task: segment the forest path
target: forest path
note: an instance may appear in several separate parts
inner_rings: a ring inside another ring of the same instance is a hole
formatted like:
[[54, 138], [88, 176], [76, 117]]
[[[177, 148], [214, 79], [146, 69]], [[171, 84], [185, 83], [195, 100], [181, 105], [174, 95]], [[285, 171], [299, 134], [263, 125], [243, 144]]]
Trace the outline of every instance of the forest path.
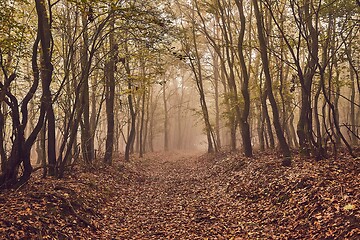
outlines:
[[140, 158], [135, 157], [128, 163], [124, 163], [121, 157], [111, 166], [103, 164], [101, 158], [91, 166], [76, 166], [64, 179], [48, 178], [42, 180], [40, 171], [36, 172], [28, 184], [22, 188], [0, 192], [0, 239], [145, 239], [289, 239], [360, 239], [360, 183], [360, 161], [343, 154], [339, 160], [329, 159], [318, 161], [294, 157], [293, 166], [285, 168], [281, 166], [281, 158], [275, 153], [257, 155], [252, 158], [246, 158], [238, 153], [223, 153], [214, 154], [152, 153]]
[[201, 160], [198, 154], [168, 153], [148, 155], [136, 162], [136, 166], [143, 174], [128, 187], [119, 189], [113, 200], [109, 201], [107, 208], [112, 209], [112, 213], [106, 221], [111, 223], [106, 231], [111, 232], [114, 239], [180, 239], [190, 239], [219, 238], [224, 239], [231, 235], [230, 230], [235, 218], [230, 215], [237, 213], [236, 209], [242, 206], [238, 201], [230, 202], [223, 197], [225, 188], [219, 181], [210, 183], [212, 176], [207, 161]]

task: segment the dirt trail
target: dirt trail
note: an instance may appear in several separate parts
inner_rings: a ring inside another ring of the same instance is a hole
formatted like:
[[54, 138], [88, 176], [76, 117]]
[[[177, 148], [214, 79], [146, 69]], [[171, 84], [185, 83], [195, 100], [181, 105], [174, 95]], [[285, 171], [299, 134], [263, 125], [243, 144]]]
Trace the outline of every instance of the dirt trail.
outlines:
[[[225, 239], [227, 234], [230, 234], [228, 230], [231, 226], [231, 221], [224, 221], [224, 212], [229, 212], [230, 207], [228, 202], [223, 201], [220, 191], [225, 188], [214, 189], [214, 185], [208, 183], [211, 176], [205, 161], [199, 161], [199, 155], [188, 155], [173, 153], [155, 156], [151, 155], [144, 159], [140, 160], [137, 164], [139, 171], [145, 174], [136, 181], [124, 192], [125, 189], [120, 189], [119, 194], [126, 194], [126, 197], [115, 197], [114, 201], [111, 201], [108, 206], [118, 211], [118, 216], [110, 216], [112, 224], [109, 228], [115, 239], [162, 239], [166, 238], [177, 239], [203, 239], [206, 237], [213, 238], [217, 237]], [[237, 207], [233, 204], [232, 208]]]
[[339, 160], [327, 159], [319, 162], [312, 159], [305, 159], [295, 156], [291, 168], [281, 167], [281, 160], [276, 153], [258, 155], [253, 158], [246, 158], [237, 153], [220, 153], [216, 155], [187, 154], [179, 153], [150, 153], [141, 158], [132, 159], [131, 163], [123, 163], [120, 158], [111, 166], [104, 165], [101, 161], [97, 161], [92, 167], [80, 166], [72, 171], [63, 179], [48, 178], [42, 179], [39, 171], [24, 188], [0, 193], [0, 239], [142, 239], [323, 239], [360, 239], [360, 210], [359, 159], [354, 159], [344, 154]]
[[113, 216], [112, 226], [103, 226], [114, 239], [358, 239], [360, 232], [358, 225], [360, 218], [358, 209], [359, 189], [358, 179], [359, 175], [358, 161], [344, 158], [344, 161], [329, 161], [317, 162], [311, 159], [307, 160], [296, 158], [291, 168], [281, 167], [281, 159], [274, 155], [265, 155], [249, 159], [235, 153], [222, 156], [173, 154], [148, 155], [143, 159], [136, 161], [136, 172], [143, 174], [123, 189], [117, 192], [118, 199], [112, 203], [117, 216]]

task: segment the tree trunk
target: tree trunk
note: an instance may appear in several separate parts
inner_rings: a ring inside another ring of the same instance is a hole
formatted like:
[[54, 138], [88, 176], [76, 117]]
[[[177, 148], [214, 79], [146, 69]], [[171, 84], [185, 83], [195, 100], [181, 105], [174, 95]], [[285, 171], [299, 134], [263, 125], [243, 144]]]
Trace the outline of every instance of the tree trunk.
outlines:
[[[351, 92], [350, 111], [350, 116], [351, 132], [350, 137], [351, 135], [351, 142], [353, 146], [356, 146], [358, 144], [358, 140], [357, 136], [359, 136], [357, 133], [357, 122], [355, 118], [356, 113], [355, 110], [355, 96], [356, 98], [355, 83], [354, 71], [350, 66], [350, 72], [351, 88]], [[349, 50], [350, 52], [352, 51], [350, 50]], [[352, 59], [348, 60], [351, 61], [351, 60]]]
[[[339, 101], [340, 93], [340, 73], [337, 64], [335, 63], [334, 67], [336, 72], [335, 79], [335, 87], [334, 106], [334, 117], [335, 117], [337, 122], [340, 124], [340, 117], [338, 105]], [[341, 136], [340, 128], [337, 128], [336, 131], [336, 136], [335, 140], [337, 145], [339, 146], [341, 145], [341, 141], [340, 134]]]
[[321, 131], [321, 127], [319, 117], [318, 108], [319, 110], [318, 103], [321, 90], [321, 88], [320, 84], [316, 90], [316, 91], [314, 99], [314, 118], [316, 137], [316, 148], [317, 148], [315, 157], [319, 160], [325, 157], [326, 157], [326, 151], [324, 147], [323, 149], [323, 140]]
[[162, 85], [162, 93], [164, 109], [164, 151], [168, 151], [169, 149], [169, 145], [168, 128], [168, 110], [166, 94], [166, 82], [164, 81]]
[[0, 153], [1, 167], [1, 171], [2, 173], [5, 169], [6, 163], [7, 158], [4, 144], [5, 128], [5, 118], [3, 113], [5, 112], [6, 105], [1, 102], [0, 103]]
[[194, 49], [194, 59], [189, 58], [192, 71], [193, 71], [196, 84], [200, 97], [200, 103], [204, 122], [208, 145], [208, 153], [217, 152], [217, 148], [216, 141], [212, 127], [210, 121], [208, 109], [206, 101], [205, 93], [203, 85], [203, 76], [199, 53], [198, 44], [196, 37], [196, 29], [194, 17], [194, 9], [192, 9], [192, 18], [193, 16], [192, 23], [192, 41]]
[[240, 14], [240, 20], [241, 24], [240, 31], [238, 39], [238, 51], [240, 62], [243, 80], [241, 90], [244, 100], [244, 107], [240, 119], [240, 125], [245, 156], [250, 157], [252, 156], [252, 149], [250, 131], [250, 127], [248, 121], [250, 110], [250, 105], [249, 82], [249, 75], [247, 69], [243, 52], [243, 45], [245, 30], [245, 17], [243, 9], [243, 0], [235, 0]]
[[83, 83], [82, 84], [83, 89], [82, 90], [82, 104], [83, 112], [81, 124], [81, 141], [83, 158], [85, 163], [89, 164], [93, 161], [94, 153], [91, 145], [92, 141], [91, 139], [92, 137], [91, 133], [90, 120], [90, 102], [89, 97], [90, 99], [89, 90], [89, 72], [90, 68], [89, 63], [89, 56], [88, 52], [89, 42], [87, 22], [87, 17], [85, 13], [82, 16], [82, 24], [84, 29], [83, 32], [83, 44], [81, 52], [82, 78]]
[[[136, 125], [136, 114], [134, 106], [133, 97], [132, 80], [131, 82], [130, 75], [131, 73], [129, 64], [128, 60], [125, 60], [124, 65], [125, 69], [128, 79], [127, 78], [128, 90], [128, 101], [130, 114], [130, 118], [131, 122], [130, 129], [125, 149], [125, 161], [130, 161], [130, 155], [132, 149], [133, 151], [133, 147], [136, 131], [135, 133]], [[124, 47], [126, 48], [126, 52], [128, 52], [127, 45]]]
[[[261, 99], [262, 112], [264, 120], [265, 120], [267, 133], [268, 137], [268, 147], [270, 147], [272, 149], [276, 148], [275, 147], [275, 142], [272, 128], [271, 123], [270, 117], [268, 112], [268, 108], [266, 100], [267, 100], [267, 95], [266, 88], [265, 86], [265, 90], [263, 93], [259, 93], [261, 94], [260, 101]], [[260, 87], [261, 89], [261, 86]]]
[[143, 147], [143, 151], [144, 153], [147, 152], [148, 146], [147, 144], [149, 123], [150, 113], [149, 108], [150, 110], [150, 98], [151, 92], [152, 90], [150, 85], [148, 92], [147, 97], [145, 97], [146, 101], [145, 117], [144, 126], [144, 135], [142, 143]]
[[264, 133], [264, 128], [265, 120], [262, 113], [261, 109], [261, 104], [259, 104], [257, 109], [258, 109], [257, 127], [258, 131], [259, 146], [261, 151], [263, 151], [265, 150]]
[[150, 108], [149, 131], [149, 150], [152, 152], [154, 152], [154, 147], [153, 143], [154, 137], [154, 120], [156, 107], [156, 103], [153, 98], [154, 98], [152, 92], [150, 95]]
[[221, 144], [220, 125], [220, 117], [219, 98], [219, 80], [220, 82], [219, 76], [220, 78], [219, 69], [219, 64], [218, 60], [219, 60], [216, 52], [214, 52], [213, 55], [213, 60], [214, 76], [215, 104], [215, 126], [216, 142], [219, 149], [221, 148]]
[[359, 108], [357, 114], [355, 109], [356, 93], [356, 85], [358, 86], [358, 90], [359, 104], [360, 102], [360, 93], [359, 95], [360, 90], [359, 77], [358, 71], [353, 62], [352, 51], [353, 47], [351, 42], [347, 47], [345, 44], [345, 52], [348, 60], [350, 72], [351, 88], [351, 95], [350, 110], [351, 136], [351, 142], [353, 146], [356, 146], [358, 143], [359, 134], [358, 127], [360, 123], [359, 121], [360, 117], [360, 110]]
[[280, 121], [278, 108], [272, 90], [272, 82], [270, 74], [268, 58], [267, 53], [267, 48], [263, 30], [263, 24], [257, 0], [253, 0], [254, 10], [257, 22], [258, 38], [260, 45], [260, 50], [262, 59], [266, 83], [265, 81], [266, 91], [272, 108], [273, 114], [273, 121], [275, 129], [276, 134], [284, 157], [283, 164], [285, 166], [289, 166], [291, 163], [291, 155], [289, 147], [284, 136]]
[[38, 15], [38, 21], [39, 33], [42, 53], [41, 68], [40, 72], [42, 83], [43, 93], [42, 100], [46, 112], [47, 124], [47, 135], [48, 139], [47, 142], [48, 152], [49, 174], [50, 176], [54, 176], [56, 173], [56, 154], [55, 117], [52, 104], [52, 94], [50, 89], [50, 85], [52, 78], [53, 66], [51, 62], [51, 39], [50, 20], [46, 8], [45, 0], [36, 0], [36, 8]]
[[117, 47], [115, 46], [114, 31], [115, 20], [113, 16], [110, 22], [110, 32], [109, 37], [110, 55], [110, 59], [107, 65], [105, 76], [106, 82], [106, 109], [107, 127], [106, 144], [105, 149], [104, 162], [111, 165], [113, 160], [114, 136], [115, 121], [114, 116], [115, 89], [115, 62], [117, 51]]
[[[29, 179], [32, 172], [32, 168], [30, 160], [30, 155], [31, 149], [44, 123], [44, 119], [49, 107], [52, 107], [50, 85], [52, 76], [51, 53], [50, 42], [51, 34], [44, 0], [36, 0], [36, 9], [38, 17], [38, 32], [33, 46], [32, 59], [32, 67], [34, 80], [29, 90], [26, 94], [22, 101], [21, 108], [21, 113], [22, 119], [20, 120], [19, 104], [17, 98], [9, 91], [10, 84], [16, 77], [15, 72], [9, 76], [3, 68], [3, 72], [5, 77], [4, 84], [0, 83], [0, 104], [6, 103], [11, 109], [10, 113], [12, 121], [12, 146], [8, 157], [3, 165], [2, 173], [0, 176], [0, 184], [1, 188], [19, 187]], [[41, 43], [42, 61], [41, 75], [42, 79], [42, 93], [40, 111], [37, 123], [27, 139], [25, 139], [25, 129], [28, 122], [28, 105], [35, 93], [38, 87], [40, 79], [39, 67], [37, 62], [38, 58], [38, 51], [39, 43]], [[19, 167], [23, 163], [23, 170], [19, 175]], [[5, 101], [5, 94], [7, 98]]]
[[139, 153], [140, 157], [143, 157], [144, 151], [145, 153], [144, 140], [144, 131], [145, 117], [146, 93], [146, 87], [145, 78], [145, 74], [144, 72], [143, 77], [144, 79], [142, 89], [143, 87], [142, 91], [141, 108], [141, 114], [139, 134], [140, 134], [139, 139], [139, 148], [140, 146]]
[[177, 110], [177, 148], [178, 150], [182, 150], [184, 146], [183, 145], [184, 127], [183, 122], [183, 118], [186, 117], [182, 115], [184, 100], [184, 77], [181, 77], [181, 88], [180, 97]]

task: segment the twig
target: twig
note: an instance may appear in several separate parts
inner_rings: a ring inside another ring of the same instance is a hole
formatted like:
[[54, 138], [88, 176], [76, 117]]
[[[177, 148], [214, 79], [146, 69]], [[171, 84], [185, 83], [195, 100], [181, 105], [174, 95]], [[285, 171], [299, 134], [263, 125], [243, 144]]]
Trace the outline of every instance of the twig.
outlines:
[[69, 200], [69, 199], [66, 198], [62, 196], [58, 195], [55, 196], [57, 196], [68, 206], [72, 214], [82, 222], [88, 226], [90, 226], [93, 230], [97, 230], [97, 227], [89, 221], [85, 219], [85, 218], [78, 214]]
[[25, 181], [25, 182], [18, 186], [15, 190], [15, 192], [16, 192], [28, 183], [28, 180]]
[[81, 221], [92, 228], [94, 230], [98, 229], [96, 227], [96, 226], [89, 221], [84, 218], [78, 214], [76, 212], [74, 208], [69, 200], [65, 198], [66, 202], [70, 208], [72, 213], [74, 213], [72, 214], [76, 217]]

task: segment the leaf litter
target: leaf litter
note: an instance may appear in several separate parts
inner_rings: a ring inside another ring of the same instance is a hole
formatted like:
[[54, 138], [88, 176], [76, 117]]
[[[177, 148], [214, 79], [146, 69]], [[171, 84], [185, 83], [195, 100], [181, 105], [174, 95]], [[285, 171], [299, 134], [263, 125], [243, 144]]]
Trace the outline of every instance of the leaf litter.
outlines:
[[356, 239], [360, 239], [359, 188], [359, 159], [354, 159], [344, 154], [337, 160], [330, 159], [319, 161], [294, 156], [292, 167], [281, 167], [281, 160], [276, 153], [258, 153], [252, 159], [243, 157], [240, 153], [223, 152], [216, 154], [150, 153], [143, 158], [133, 158], [131, 162], [123, 163], [121, 157], [110, 167], [97, 162], [92, 168], [76, 167], [65, 179], [41, 178], [40, 173], [35, 173], [29, 183], [20, 189], [0, 193], [0, 239], [6, 239]]

